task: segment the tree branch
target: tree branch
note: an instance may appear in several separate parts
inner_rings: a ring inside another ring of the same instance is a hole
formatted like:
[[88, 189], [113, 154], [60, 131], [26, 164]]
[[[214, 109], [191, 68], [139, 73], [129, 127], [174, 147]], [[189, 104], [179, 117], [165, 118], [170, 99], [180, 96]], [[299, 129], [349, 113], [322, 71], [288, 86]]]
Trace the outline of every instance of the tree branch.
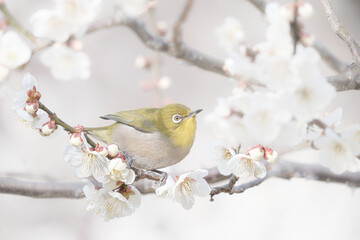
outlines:
[[36, 43], [36, 37], [33, 36], [33, 34], [20, 24], [16, 19], [10, 12], [3, 1], [0, 4], [0, 10], [3, 14], [7, 20], [8, 24], [14, 28], [34, 43]]
[[84, 184], [80, 182], [76, 183], [47, 182], [32, 182], [24, 181], [12, 178], [4, 177], [0, 177], [0, 193], [12, 194], [26, 196], [36, 198], [82, 198], [84, 197], [82, 188]]
[[341, 25], [328, 0], [321, 0], [322, 3], [325, 9], [327, 16], [326, 16], [333, 30], [338, 36], [341, 39], [346, 43], [352, 55], [353, 59], [355, 63], [360, 64], [360, 46], [358, 42], [352, 35], [348, 33], [347, 29], [343, 26]]
[[[347, 66], [348, 65], [339, 59], [328, 49], [320, 42], [319, 41], [315, 41], [314, 47], [319, 53], [323, 60], [332, 68], [336, 71], [339, 72], [343, 72], [346, 68]], [[262, 12], [264, 15], [267, 2], [264, 0], [247, 0], [251, 3], [261, 12]]]
[[346, 70], [337, 75], [327, 77], [327, 80], [335, 87], [337, 91], [341, 91], [354, 90], [360, 89], [360, 66], [355, 63], [349, 66], [348, 66]]
[[[284, 179], [301, 178], [311, 180], [345, 184], [351, 187], [360, 187], [360, 174], [347, 172], [343, 174], [339, 175], [332, 173], [326, 168], [316, 165], [303, 164], [282, 160], [269, 169], [266, 177], [262, 179], [256, 179], [246, 183], [236, 186], [234, 186], [238, 178], [232, 177], [229, 182], [229, 183], [221, 187], [214, 187], [211, 192], [211, 196], [223, 192], [231, 194], [236, 193], [242, 193], [246, 190], [259, 185], [268, 179], [275, 177]], [[24, 181], [6, 177], [0, 177], [0, 193], [13, 194], [38, 198], [83, 198], [82, 188], [85, 183], [38, 182], [26, 182]], [[209, 170], [209, 175], [205, 178], [208, 183], [217, 183], [229, 178], [228, 176], [223, 176], [214, 168]], [[151, 183], [147, 182], [136, 182], [134, 185], [142, 194], [155, 193]], [[157, 176], [156, 178], [152, 180], [158, 180]]]
[[182, 10], [177, 20], [174, 25], [173, 30], [173, 36], [172, 40], [174, 45], [174, 48], [175, 52], [180, 52], [182, 47], [182, 26], [183, 24], [186, 20], [189, 13], [191, 9], [193, 4], [193, 0], [187, 0], [187, 1]]

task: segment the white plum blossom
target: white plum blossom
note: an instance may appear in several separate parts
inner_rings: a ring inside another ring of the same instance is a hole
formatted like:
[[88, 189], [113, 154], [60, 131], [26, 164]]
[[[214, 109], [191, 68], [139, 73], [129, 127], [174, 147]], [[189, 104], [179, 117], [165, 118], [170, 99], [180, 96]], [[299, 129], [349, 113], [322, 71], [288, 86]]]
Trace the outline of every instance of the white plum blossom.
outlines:
[[10, 74], [10, 69], [7, 67], [1, 64], [0, 65], [0, 84], [6, 80]]
[[116, 218], [128, 216], [132, 214], [140, 205], [141, 201], [141, 194], [135, 187], [131, 186], [124, 185], [118, 186], [114, 189], [109, 189], [109, 187], [105, 185], [103, 188], [99, 189], [97, 188], [89, 182], [84, 186], [83, 190], [86, 198], [89, 202], [87, 210], [93, 210], [96, 215], [101, 215], [107, 221]]
[[244, 56], [241, 54], [234, 56], [225, 60], [224, 69], [228, 72], [230, 73], [233, 78], [240, 79], [245, 82], [251, 81], [253, 80], [257, 81], [259, 78], [259, 70], [251, 60], [249, 57]]
[[298, 13], [301, 18], [306, 19], [310, 18], [313, 15], [314, 11], [313, 7], [310, 3], [306, 2], [302, 4], [301, 3], [299, 7], [298, 8]]
[[269, 163], [273, 163], [277, 161], [279, 155], [278, 152], [273, 150], [274, 149], [268, 148], [267, 148], [265, 152], [265, 156], [264, 157]]
[[172, 80], [167, 76], [163, 76], [159, 79], [158, 84], [158, 88], [162, 90], [166, 90], [167, 89], [171, 86], [172, 82]]
[[81, 51], [77, 51], [63, 45], [54, 45], [43, 53], [40, 60], [45, 66], [49, 67], [52, 74], [55, 78], [66, 81], [73, 79], [86, 79], [90, 77], [90, 60], [87, 54]]
[[359, 127], [353, 127], [343, 133], [344, 134], [339, 135], [331, 129], [327, 128], [325, 131], [325, 135], [314, 141], [314, 146], [319, 149], [319, 157], [320, 163], [328, 168], [335, 173], [340, 174], [346, 171], [360, 171], [360, 160], [355, 156], [358, 156], [360, 152], [360, 131]]
[[267, 172], [265, 166], [261, 161], [255, 160], [249, 155], [240, 153], [236, 155], [229, 160], [227, 164], [227, 167], [232, 170], [232, 173], [239, 178], [248, 177], [264, 178], [265, 177]]
[[82, 178], [87, 178], [93, 176], [98, 182], [106, 183], [110, 181], [109, 160], [106, 158], [100, 155], [97, 151], [93, 151], [88, 148], [86, 140], [82, 134], [83, 143], [84, 143], [81, 147], [69, 146], [66, 149], [64, 155], [64, 160], [70, 163], [77, 177]]
[[241, 24], [240, 21], [233, 17], [226, 17], [222, 25], [215, 30], [215, 32], [219, 40], [220, 46], [226, 50], [230, 52], [236, 51], [235, 52], [239, 51], [240, 46], [243, 44], [244, 36], [244, 32]]
[[[48, 119], [47, 114], [43, 113], [37, 113], [38, 105], [37, 101], [38, 101], [41, 95], [37, 90], [38, 85], [36, 79], [30, 73], [26, 73], [23, 77], [22, 82], [22, 87], [16, 94], [14, 98], [14, 102], [15, 106], [11, 109], [14, 111], [24, 120], [27, 125], [37, 128], [42, 126], [43, 123]], [[29, 95], [31, 96], [31, 101], [29, 96]]]
[[156, 1], [154, 0], [114, 0], [116, 6], [120, 7], [121, 10], [124, 15], [131, 17], [136, 17], [144, 13], [151, 7], [156, 4]]
[[265, 151], [263, 147], [261, 145], [257, 145], [253, 147], [252, 147], [247, 150], [247, 152], [251, 158], [255, 161], [259, 161], [264, 158]]
[[118, 146], [115, 144], [111, 144], [109, 145], [108, 146], [108, 153], [110, 157], [114, 157], [117, 156], [120, 151]]
[[166, 180], [165, 179], [165, 184], [164, 184], [161, 186], [156, 188], [155, 191], [156, 195], [161, 197], [166, 198], [173, 199], [174, 196], [173, 196], [175, 184], [175, 182], [171, 176], [168, 176]]
[[204, 177], [208, 175], [208, 170], [199, 169], [191, 172], [185, 173], [179, 176], [179, 177], [175, 184], [173, 196], [175, 201], [179, 202], [186, 210], [191, 209], [194, 203], [195, 199], [195, 195], [201, 197], [205, 197], [209, 195], [211, 189], [207, 182], [205, 181]]
[[222, 142], [216, 142], [211, 145], [209, 153], [210, 153], [212, 159], [216, 160], [218, 169], [221, 174], [226, 176], [231, 174], [231, 169], [228, 169], [226, 165], [231, 158], [236, 155], [235, 150], [229, 146]]
[[57, 6], [56, 4], [56, 9], [58, 12], [59, 16], [68, 21], [72, 24], [79, 27], [83, 26], [93, 21], [100, 10], [101, 6], [102, 0], [56, 0]]
[[276, 140], [279, 135], [281, 131], [282, 125], [287, 122], [291, 119], [291, 114], [284, 110], [279, 106], [280, 100], [281, 100], [277, 94], [269, 93], [256, 92], [250, 95], [250, 107], [248, 111], [244, 111], [244, 115], [243, 120], [248, 134], [253, 140], [253, 141], [264, 145], [271, 144]]
[[4, 35], [0, 37], [0, 64], [1, 64], [12, 69], [14, 69], [28, 62], [31, 56], [31, 50], [29, 46], [20, 38], [19, 34], [14, 31], [7, 31]]
[[111, 160], [109, 164], [109, 170], [111, 174], [111, 179], [114, 181], [120, 181], [126, 184], [130, 184], [134, 182], [135, 178], [135, 174], [133, 170], [128, 168], [127, 167], [127, 163], [125, 162], [120, 158], [115, 158]]
[[293, 66], [293, 70], [301, 80], [300, 84], [292, 91], [287, 91], [283, 93], [282, 98], [287, 108], [293, 113], [296, 118], [306, 121], [318, 116], [321, 113], [334, 97], [336, 92], [334, 88], [319, 71], [317, 65], [320, 59], [319, 54], [312, 48], [303, 48], [299, 47], [298, 52], [294, 57]]
[[[342, 119], [342, 112], [343, 112], [342, 108], [337, 108], [331, 113], [330, 114], [328, 113], [320, 118], [320, 119], [328, 128], [332, 128], [335, 131], [340, 124]], [[313, 124], [308, 126], [306, 138], [308, 140], [315, 140], [319, 138], [322, 134], [325, 131], [317, 125], [315, 124]]]
[[101, 8], [101, 0], [56, 0], [56, 7], [53, 9], [42, 9], [36, 12], [32, 15], [30, 20], [33, 26], [35, 36], [47, 38], [57, 41], [64, 42], [73, 34], [77, 36], [81, 36], [87, 28], [87, 25], [93, 21]]
[[30, 20], [33, 26], [33, 32], [35, 36], [39, 37], [48, 38], [57, 41], [63, 42], [67, 40], [73, 31], [73, 25], [65, 19], [61, 18], [56, 10], [41, 9], [32, 15]]

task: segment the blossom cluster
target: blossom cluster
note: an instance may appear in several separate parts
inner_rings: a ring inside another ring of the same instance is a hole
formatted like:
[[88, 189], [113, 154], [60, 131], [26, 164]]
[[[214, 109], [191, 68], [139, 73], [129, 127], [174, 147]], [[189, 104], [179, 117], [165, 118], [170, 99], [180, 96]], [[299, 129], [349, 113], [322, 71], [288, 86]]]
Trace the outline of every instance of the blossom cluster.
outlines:
[[3, 29], [4, 30], [0, 30], [0, 84], [7, 79], [10, 74], [10, 70], [18, 68], [24, 64], [28, 62], [31, 56], [31, 50], [25, 41], [21, 38], [17, 32], [11, 30], [7, 30]]
[[221, 142], [217, 142], [212, 145], [210, 153], [211, 153], [211, 158], [217, 162], [217, 166], [221, 174], [227, 176], [231, 174], [235, 176], [240, 178], [249, 177], [264, 178], [266, 176], [267, 172], [264, 162], [273, 163], [278, 159], [278, 153], [272, 149], [268, 147], [264, 147], [259, 144], [249, 148], [245, 153], [240, 153], [240, 148], [235, 149]]
[[[224, 69], [234, 79], [238, 82], [231, 96], [226, 98], [220, 98], [214, 112], [207, 116], [207, 121], [219, 138], [233, 146], [240, 143], [244, 146], [259, 143], [263, 145], [269, 145], [279, 148], [290, 148], [307, 143], [317, 142], [318, 148], [330, 148], [330, 143], [335, 137], [322, 129], [317, 135], [318, 139], [314, 138], [314, 126], [309, 124], [314, 119], [322, 119], [324, 112], [334, 97], [336, 92], [334, 87], [329, 83], [319, 69], [320, 56], [316, 50], [311, 47], [309, 36], [300, 31], [300, 43], [294, 44], [291, 28], [295, 20], [295, 10], [299, 11], [296, 24], [301, 25], [301, 20], [310, 17], [313, 12], [311, 5], [303, 1], [299, 1], [295, 7], [293, 3], [285, 5], [274, 3], [266, 4], [265, 19], [267, 24], [266, 33], [266, 41], [258, 43], [250, 47], [245, 44], [245, 36], [240, 21], [231, 17], [225, 19], [224, 23], [216, 31], [220, 44], [228, 53], [229, 57], [225, 62]], [[337, 168], [339, 173], [353, 168], [348, 167], [335, 167], [330, 164], [324, 164], [333, 170]], [[338, 162], [338, 165], [344, 166], [344, 158], [339, 156], [332, 162]], [[338, 150], [342, 153], [346, 152], [353, 157], [357, 156], [355, 151]], [[320, 158], [325, 158], [324, 154], [320, 154]], [[328, 155], [333, 150], [327, 149]], [[359, 166], [360, 160], [355, 161]], [[339, 137], [343, 134], [334, 134]]]
[[55, 41], [56, 43], [42, 53], [40, 59], [43, 64], [48, 67], [55, 78], [62, 80], [70, 80], [75, 78], [86, 79], [90, 77], [90, 62], [89, 57], [82, 51], [82, 43], [78, 38], [82, 37], [86, 31], [90, 23], [95, 19], [101, 8], [102, 0], [55, 0], [56, 6], [52, 9], [40, 9], [32, 15], [30, 20], [33, 27], [33, 32], [35, 36]]
[[135, 174], [133, 170], [128, 167], [127, 160], [124, 154], [122, 154], [116, 144], [111, 144], [107, 147], [103, 147], [97, 144], [95, 148], [89, 147], [83, 132], [84, 129], [81, 125], [74, 128], [78, 131], [70, 135], [70, 142], [72, 145], [68, 146], [64, 154], [64, 158], [72, 167], [77, 177], [83, 179], [87, 182], [83, 190], [87, 200], [89, 201], [88, 210], [94, 210], [95, 214], [103, 216], [105, 220], [131, 215], [140, 204], [141, 200], [141, 194], [135, 187], [131, 185], [135, 180]]
[[210, 186], [209, 186], [204, 177], [208, 175], [208, 170], [198, 169], [191, 172], [186, 173], [182, 174], [176, 178], [176, 182], [171, 176], [168, 176], [165, 182], [162, 186], [156, 188], [156, 193], [158, 196], [170, 199], [180, 203], [187, 210], [192, 208], [194, 204], [195, 200], [195, 195], [201, 197], [205, 197], [209, 195], [211, 190]]

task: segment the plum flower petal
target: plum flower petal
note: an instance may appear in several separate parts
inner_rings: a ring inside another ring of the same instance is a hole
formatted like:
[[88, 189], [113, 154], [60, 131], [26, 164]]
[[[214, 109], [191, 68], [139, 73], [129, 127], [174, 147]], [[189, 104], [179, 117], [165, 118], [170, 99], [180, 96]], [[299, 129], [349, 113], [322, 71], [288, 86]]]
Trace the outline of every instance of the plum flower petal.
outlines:
[[124, 161], [120, 158], [114, 158], [116, 159], [112, 159], [109, 164], [109, 170], [111, 174], [111, 179], [115, 181], [117, 180], [122, 182], [126, 184], [130, 184], [134, 182], [135, 178], [135, 174], [133, 170], [128, 168], [127, 167], [127, 163], [123, 162]]
[[239, 178], [248, 177], [264, 178], [265, 177], [267, 172], [264, 164], [260, 161], [255, 160], [250, 157], [249, 155], [243, 154], [238, 154], [236, 155], [230, 159], [227, 165], [228, 168], [232, 169], [232, 173]]
[[12, 69], [18, 68], [20, 66], [28, 62], [31, 56], [31, 50], [29, 46], [21, 39], [17, 32], [13, 31], [7, 31], [0, 39], [0, 63]]
[[140, 205], [141, 201], [141, 194], [135, 187], [123, 185], [116, 189], [110, 190], [106, 187], [99, 189], [97, 188], [89, 182], [84, 186], [83, 190], [86, 198], [89, 202], [87, 210], [93, 210], [96, 215], [101, 215], [107, 221], [112, 219], [131, 215]]
[[87, 139], [83, 138], [84, 144], [80, 147], [68, 146], [65, 151], [64, 156], [64, 160], [70, 163], [77, 177], [82, 178], [87, 178], [93, 176], [96, 180], [100, 182], [105, 183], [110, 181], [110, 171], [108, 170], [109, 160], [101, 155], [95, 151], [91, 151], [86, 145], [86, 140]]
[[202, 197], [208, 196], [211, 190], [210, 186], [207, 183], [204, 178], [208, 173], [208, 170], [199, 169], [191, 172], [180, 175], [180, 176], [176, 182], [174, 189], [174, 199], [178, 202], [186, 209], [191, 209], [194, 203], [195, 199], [195, 195]]
[[165, 184], [155, 189], [156, 195], [166, 198], [166, 197], [172, 199], [173, 197], [173, 193], [175, 185], [175, 182], [171, 176], [168, 176], [165, 182]]
[[54, 45], [41, 55], [41, 61], [45, 66], [49, 67], [52, 74], [56, 79], [67, 81], [78, 78], [79, 79], [86, 79], [90, 77], [90, 60], [87, 54], [81, 51], [77, 51], [63, 45]]

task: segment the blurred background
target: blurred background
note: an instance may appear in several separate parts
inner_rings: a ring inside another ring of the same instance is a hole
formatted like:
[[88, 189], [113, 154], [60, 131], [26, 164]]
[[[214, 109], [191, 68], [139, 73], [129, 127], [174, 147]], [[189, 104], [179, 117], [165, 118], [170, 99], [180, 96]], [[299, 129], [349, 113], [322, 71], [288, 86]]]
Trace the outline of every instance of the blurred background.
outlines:
[[[0, 195], [0, 239], [68, 239], [121, 239], [127, 237], [133, 239], [279, 239], [358, 239], [360, 235], [360, 190], [343, 185], [297, 179], [288, 180], [270, 179], [264, 183], [241, 194], [230, 195], [224, 194], [217, 195], [213, 203], [207, 198], [197, 198], [193, 209], [186, 211], [180, 205], [153, 195], [143, 196], [141, 205], [132, 216], [106, 222], [86, 210], [87, 201], [81, 200], [57, 199], [40, 199], [11, 195]], [[89, 80], [60, 81], [53, 78], [47, 68], [41, 64], [37, 54], [23, 71], [13, 72], [6, 84], [8, 90], [0, 100], [0, 175], [47, 181], [78, 181], [71, 168], [63, 159], [63, 152], [68, 143], [68, 134], [58, 129], [56, 136], [45, 138], [20, 123], [11, 111], [13, 94], [18, 87], [25, 72], [30, 72], [37, 78], [43, 102], [66, 122], [72, 125], [99, 126], [109, 124], [97, 116], [124, 110], [154, 106], [153, 92], [144, 92], [140, 87], [141, 81], [152, 78], [148, 72], [135, 68], [134, 61], [137, 55], [153, 56], [153, 52], [145, 48], [133, 33], [124, 26], [96, 32], [83, 38], [84, 48], [91, 60], [91, 76]], [[217, 97], [229, 96], [235, 84], [222, 76], [207, 72], [161, 54], [162, 74], [170, 77], [174, 84], [164, 92], [164, 98], [187, 105], [192, 109], [203, 108], [204, 112], [199, 115], [197, 135], [193, 148], [184, 161], [173, 167], [171, 171], [184, 171], [215, 166], [206, 153], [208, 145], [216, 139], [204, 121], [204, 117], [214, 109]], [[194, 5], [189, 18], [184, 26], [184, 41], [194, 48], [221, 59], [227, 55], [218, 45], [214, 32], [226, 16], [234, 16], [242, 21], [248, 45], [265, 39], [265, 24], [259, 11], [245, 0], [197, 0]], [[341, 59], [350, 63], [351, 57], [346, 46], [332, 31], [326, 19], [320, 0], [311, 0], [315, 13], [311, 19], [305, 22], [305, 30], [311, 33]], [[360, 28], [358, 28], [360, 4], [358, 0], [330, 1], [340, 20], [356, 38], [360, 39]], [[344, 110], [342, 127], [360, 122], [357, 103], [360, 99], [360, 93], [355, 91], [339, 92], [329, 111], [341, 106]], [[37, 10], [55, 5], [51, 0], [7, 0], [9, 10], [29, 29], [29, 17]], [[157, 19], [173, 23], [185, 1], [173, 0], [159, 0]], [[309, 162], [312, 158], [307, 152], [287, 157]], [[325, 75], [336, 74], [323, 63], [322, 70]], [[102, 16], [108, 15], [111, 9], [103, 9]], [[149, 23], [148, 15], [143, 15], [142, 19]]]

